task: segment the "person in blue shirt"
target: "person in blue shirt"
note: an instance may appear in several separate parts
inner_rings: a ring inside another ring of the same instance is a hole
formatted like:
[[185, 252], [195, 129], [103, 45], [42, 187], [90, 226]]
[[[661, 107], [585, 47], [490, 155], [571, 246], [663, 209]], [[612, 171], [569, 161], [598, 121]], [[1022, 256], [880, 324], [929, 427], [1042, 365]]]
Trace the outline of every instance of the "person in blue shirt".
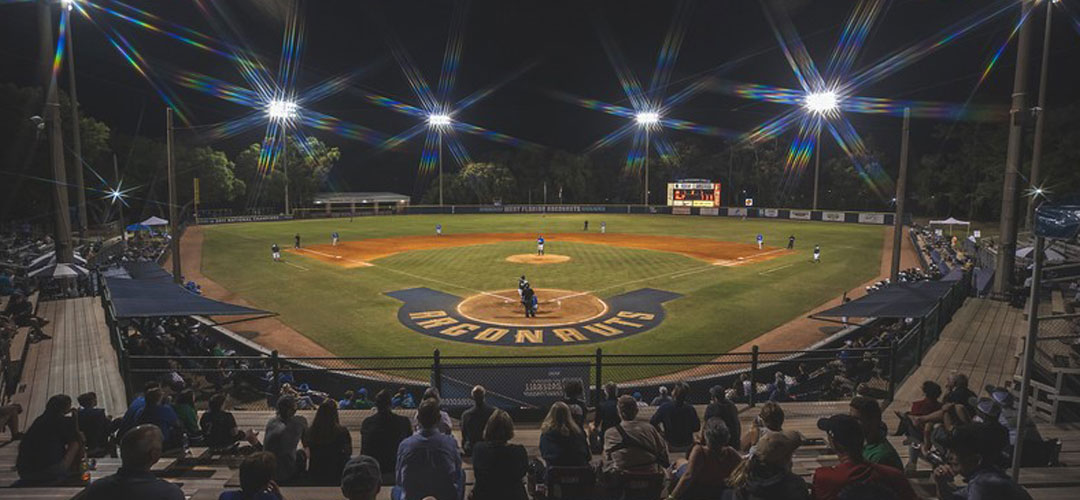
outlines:
[[0, 296], [8, 296], [13, 294], [15, 290], [12, 276], [6, 271], [0, 271]]
[[540, 256], [544, 255], [544, 247], [545, 241], [542, 235], [539, 235], [537, 239], [537, 255]]
[[151, 424], [161, 429], [165, 449], [170, 449], [178, 447], [184, 432], [183, 428], [178, 416], [170, 406], [162, 404], [164, 394], [159, 387], [145, 393], [145, 406], [136, 415], [135, 421], [136, 425]]
[[694, 435], [701, 427], [700, 420], [693, 406], [686, 401], [690, 387], [680, 382], [673, 390], [673, 396], [674, 400], [659, 407], [650, 420], [652, 425], [663, 431], [664, 437], [672, 451], [686, 451], [693, 445]]
[[757, 233], [756, 239], [758, 246], [759, 250], [763, 249], [763, 243], [764, 239], [763, 235], [759, 233], [758, 235]]
[[336, 246], [338, 243], [339, 238], [339, 234], [336, 231], [331, 234], [332, 244], [332, 246]]
[[[937, 491], [937, 497], [944, 500], [1032, 500], [1029, 493], [995, 464], [1003, 449], [1008, 444], [1006, 439], [989, 425], [981, 423], [973, 423], [957, 427], [952, 434], [943, 444], [948, 452], [946, 464], [935, 467], [932, 475]], [[956, 475], [964, 476], [966, 485], [957, 489], [952, 483]]]
[[396, 484], [392, 491], [392, 499], [397, 500], [420, 500], [428, 496], [446, 500], [461, 499], [464, 495], [464, 474], [461, 457], [455, 438], [439, 431], [438, 426], [441, 417], [438, 401], [432, 398], [422, 401], [416, 417], [421, 430], [401, 442], [398, 448], [395, 476]]

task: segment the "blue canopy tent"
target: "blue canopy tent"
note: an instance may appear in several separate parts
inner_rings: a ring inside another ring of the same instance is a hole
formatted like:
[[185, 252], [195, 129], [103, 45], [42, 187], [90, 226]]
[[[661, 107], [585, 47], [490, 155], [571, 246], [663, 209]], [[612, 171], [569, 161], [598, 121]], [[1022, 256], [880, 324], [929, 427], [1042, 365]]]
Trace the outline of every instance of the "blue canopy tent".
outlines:
[[142, 231], [151, 231], [151, 228], [148, 226], [136, 223], [127, 226], [125, 230], [133, 232]]
[[191, 292], [185, 288], [172, 282], [172, 275], [152, 263], [127, 263], [125, 269], [130, 277], [105, 277], [106, 293], [112, 309], [113, 317], [117, 319], [188, 316], [246, 316], [242, 321], [273, 316], [277, 313], [217, 301]]
[[882, 289], [836, 307], [814, 314], [810, 318], [836, 317], [885, 318], [918, 318], [926, 316], [950, 290], [955, 285], [954, 281], [919, 281], [892, 284]]

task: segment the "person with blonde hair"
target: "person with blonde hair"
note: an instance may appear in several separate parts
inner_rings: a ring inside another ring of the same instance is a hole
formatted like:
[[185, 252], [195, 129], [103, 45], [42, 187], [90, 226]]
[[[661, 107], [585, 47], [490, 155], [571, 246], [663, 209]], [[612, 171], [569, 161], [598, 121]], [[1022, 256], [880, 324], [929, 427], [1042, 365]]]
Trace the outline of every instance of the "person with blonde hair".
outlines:
[[791, 472], [793, 452], [801, 445], [801, 435], [794, 431], [777, 431], [763, 435], [756, 445], [754, 453], [742, 461], [732, 472], [727, 481], [729, 488], [723, 494], [723, 500], [806, 500], [810, 498], [809, 489], [805, 480]]
[[768, 401], [763, 404], [758, 417], [756, 418], [747, 434], [743, 437], [742, 444], [742, 451], [753, 454], [753, 447], [763, 436], [772, 432], [781, 431], [785, 418], [783, 410], [778, 403], [772, 401]]
[[559, 466], [586, 466], [592, 458], [584, 432], [576, 423], [567, 404], [560, 401], [554, 403], [551, 407], [541, 426], [541, 432], [539, 446], [541, 456], [548, 467]]
[[484, 432], [484, 440], [474, 445], [472, 461], [475, 477], [475, 482], [472, 492], [472, 500], [528, 500], [523, 480], [529, 468], [527, 452], [522, 445], [508, 444], [514, 435], [514, 424], [509, 414], [502, 410], [495, 410], [487, 422]]

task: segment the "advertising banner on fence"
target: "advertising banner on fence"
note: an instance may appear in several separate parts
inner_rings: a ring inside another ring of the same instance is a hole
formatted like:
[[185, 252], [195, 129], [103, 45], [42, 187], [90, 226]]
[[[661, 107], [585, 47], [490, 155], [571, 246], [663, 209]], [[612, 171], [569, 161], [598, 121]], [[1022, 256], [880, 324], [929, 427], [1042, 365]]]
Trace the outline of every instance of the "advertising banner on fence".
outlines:
[[807, 210], [791, 210], [789, 214], [789, 219], [807, 220], [811, 220], [811, 212]]
[[779, 216], [779, 211], [776, 209], [771, 209], [767, 208], [765, 209], [761, 209], [761, 211], [760, 211], [764, 217], [773, 218], [775, 218]]
[[674, 215], [691, 215], [691, 208], [687, 206], [673, 206], [670, 212]]
[[700, 211], [700, 215], [707, 216], [715, 216], [719, 215], [719, 209], [717, 208], [701, 208]]
[[487, 391], [487, 403], [503, 409], [538, 408], [546, 408], [563, 397], [563, 387], [567, 382], [575, 380], [581, 383], [583, 387], [590, 387], [590, 365], [586, 363], [568, 363], [563, 365], [551, 366], [530, 366], [517, 364], [510, 368], [502, 368], [498, 365], [442, 365], [443, 398], [461, 402], [460, 406], [466, 406], [471, 402], [468, 395], [474, 385], [482, 385]]
[[822, 211], [822, 220], [830, 222], [844, 222], [844, 212], [832, 212]]
[[869, 224], [885, 224], [885, 214], [879, 213], [859, 213], [858, 218], [858, 223]]
[[728, 208], [727, 215], [731, 217], [747, 217], [747, 208]]

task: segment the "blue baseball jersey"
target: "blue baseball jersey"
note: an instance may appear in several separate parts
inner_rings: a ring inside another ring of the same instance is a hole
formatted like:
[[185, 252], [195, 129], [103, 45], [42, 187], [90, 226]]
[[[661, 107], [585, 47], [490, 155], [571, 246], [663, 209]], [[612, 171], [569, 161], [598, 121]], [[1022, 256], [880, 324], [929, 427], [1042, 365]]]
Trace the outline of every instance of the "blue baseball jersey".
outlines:
[[759, 241], [763, 241], [763, 239], [764, 239], [762, 234], [758, 234], [756, 238], [758, 242]]
[[331, 236], [336, 239], [340, 236], [338, 234], [337, 232], [333, 232]]
[[539, 245], [543, 245], [545, 241], [543, 237], [541, 235], [539, 238], [538, 236], [537, 243]]

